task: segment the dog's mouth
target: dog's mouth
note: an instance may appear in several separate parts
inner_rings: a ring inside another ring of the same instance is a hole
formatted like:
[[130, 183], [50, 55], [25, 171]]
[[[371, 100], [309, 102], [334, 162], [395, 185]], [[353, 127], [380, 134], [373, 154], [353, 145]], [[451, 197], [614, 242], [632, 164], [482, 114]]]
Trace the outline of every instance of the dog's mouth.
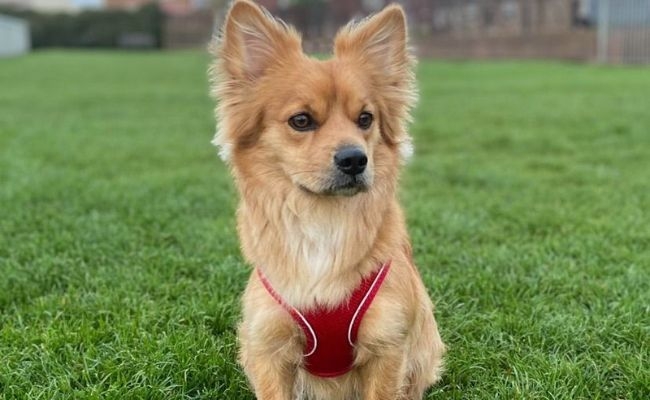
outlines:
[[340, 196], [350, 197], [363, 192], [367, 192], [370, 186], [368, 180], [364, 173], [356, 176], [338, 175], [334, 177], [325, 185], [323, 189], [315, 190], [299, 183], [298, 187], [305, 192], [311, 194], [311, 195]]

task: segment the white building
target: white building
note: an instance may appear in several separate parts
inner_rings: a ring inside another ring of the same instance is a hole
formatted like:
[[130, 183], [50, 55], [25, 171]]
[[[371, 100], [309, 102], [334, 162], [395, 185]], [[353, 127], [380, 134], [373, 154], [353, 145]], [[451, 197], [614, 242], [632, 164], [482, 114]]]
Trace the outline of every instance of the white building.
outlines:
[[26, 9], [44, 12], [74, 12], [80, 10], [74, 0], [0, 0], [0, 5], [8, 5], [22, 9]]
[[3, 57], [15, 56], [27, 53], [30, 49], [30, 35], [29, 26], [27, 22], [21, 19], [16, 18], [3, 15], [0, 15], [0, 58]]

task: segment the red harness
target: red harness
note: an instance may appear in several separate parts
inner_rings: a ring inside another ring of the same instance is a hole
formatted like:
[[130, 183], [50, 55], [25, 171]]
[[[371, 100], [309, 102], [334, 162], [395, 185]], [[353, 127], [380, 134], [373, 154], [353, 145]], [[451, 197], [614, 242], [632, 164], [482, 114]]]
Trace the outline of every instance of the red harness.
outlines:
[[354, 361], [354, 348], [360, 323], [387, 275], [390, 265], [390, 261], [382, 265], [379, 269], [363, 279], [360, 284], [353, 292], [347, 301], [333, 308], [318, 306], [312, 309], [302, 312], [285, 302], [282, 298], [273, 288], [258, 267], [257, 272], [264, 286], [270, 294], [291, 316], [304, 332], [306, 339], [304, 354], [306, 370], [313, 375], [328, 378], [340, 376], [348, 372], [352, 369]]

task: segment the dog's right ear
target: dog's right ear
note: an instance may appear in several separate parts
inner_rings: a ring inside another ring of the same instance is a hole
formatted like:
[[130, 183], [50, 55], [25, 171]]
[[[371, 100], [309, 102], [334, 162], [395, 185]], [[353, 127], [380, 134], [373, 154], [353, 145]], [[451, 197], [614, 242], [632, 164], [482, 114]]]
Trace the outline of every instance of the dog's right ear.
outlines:
[[224, 72], [231, 78], [253, 81], [257, 80], [269, 67], [289, 60], [290, 56], [301, 52], [301, 42], [300, 37], [294, 30], [272, 16], [263, 8], [248, 0], [238, 0], [233, 3], [228, 14], [223, 28], [220, 47], [218, 56], [222, 59]]
[[230, 161], [233, 150], [239, 146], [246, 146], [255, 142], [260, 133], [260, 118], [263, 114], [261, 105], [251, 93], [259, 79], [273, 67], [280, 67], [292, 61], [297, 56], [302, 55], [301, 39], [294, 29], [274, 18], [265, 10], [249, 0], [236, 0], [228, 12], [220, 37], [212, 43], [211, 48], [215, 58], [209, 72], [212, 88], [212, 95], [218, 102], [217, 110], [218, 128], [212, 143], [220, 148], [219, 153], [224, 161]]

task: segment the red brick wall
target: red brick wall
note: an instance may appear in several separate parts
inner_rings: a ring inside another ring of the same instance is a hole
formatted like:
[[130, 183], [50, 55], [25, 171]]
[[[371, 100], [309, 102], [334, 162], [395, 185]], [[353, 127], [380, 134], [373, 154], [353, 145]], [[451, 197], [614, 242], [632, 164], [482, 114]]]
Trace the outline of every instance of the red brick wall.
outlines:
[[493, 58], [512, 59], [524, 58], [543, 59], [557, 59], [583, 61], [594, 61], [597, 54], [597, 45], [596, 32], [589, 30], [577, 30], [561, 33], [540, 34], [527, 36], [468, 38], [438, 37], [431, 37], [417, 41], [416, 46], [421, 57], [463, 59], [489, 59]]

